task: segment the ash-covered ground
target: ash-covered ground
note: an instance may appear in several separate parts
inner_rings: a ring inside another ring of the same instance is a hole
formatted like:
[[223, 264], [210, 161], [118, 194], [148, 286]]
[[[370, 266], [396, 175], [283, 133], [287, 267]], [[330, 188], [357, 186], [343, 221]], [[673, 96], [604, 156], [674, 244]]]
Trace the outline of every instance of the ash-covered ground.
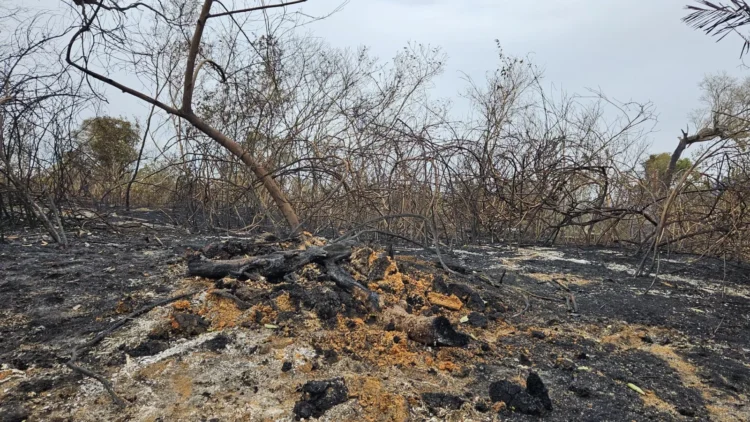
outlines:
[[[384, 309], [400, 308], [409, 315], [422, 318], [446, 317], [455, 330], [468, 336], [468, 345], [438, 346], [421, 342], [354, 294], [338, 285], [314, 262], [276, 281], [263, 278], [211, 280], [186, 276], [186, 256], [220, 237], [191, 235], [164, 222], [112, 218], [107, 225], [69, 232], [71, 246], [64, 251], [34, 232], [11, 233], [0, 247], [0, 421], [284, 421], [310, 417], [322, 420], [585, 421], [750, 421], [750, 269], [746, 265], [685, 255], [662, 255], [658, 277], [632, 277], [639, 260], [624, 249], [469, 247], [444, 253], [449, 266], [463, 270], [464, 276], [447, 273], [424, 250], [396, 248], [393, 258], [376, 247], [356, 246], [342, 267], [356, 280], [380, 295]], [[64, 366], [72, 350], [142, 305], [196, 289], [200, 293], [159, 307], [126, 323], [84, 354], [77, 363], [106, 377], [127, 406], [118, 408], [99, 382]], [[256, 253], [321, 246], [327, 241], [308, 236], [296, 242], [263, 241]]]

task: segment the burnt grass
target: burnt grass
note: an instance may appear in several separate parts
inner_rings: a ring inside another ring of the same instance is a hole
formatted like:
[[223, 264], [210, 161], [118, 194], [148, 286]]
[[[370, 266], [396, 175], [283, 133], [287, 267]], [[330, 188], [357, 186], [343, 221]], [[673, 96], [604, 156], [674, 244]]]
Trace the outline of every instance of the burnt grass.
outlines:
[[[466, 284], [486, 301], [503, 301], [504, 313], [493, 307], [472, 312], [470, 323], [475, 330], [494, 330], [502, 323], [505, 328], [491, 344], [480, 341], [476, 362], [459, 362], [463, 370], [449, 375], [461, 379], [465, 386], [461, 391], [429, 391], [421, 398], [424, 411], [411, 411], [411, 420], [444, 416], [443, 412], [471, 408], [471, 420], [492, 420], [499, 413], [501, 420], [600, 421], [741, 420], [750, 413], [747, 401], [750, 390], [750, 301], [750, 266], [739, 264], [682, 255], [663, 255], [659, 266], [660, 278], [631, 276], [626, 269], [638, 266], [639, 259], [628, 250], [572, 247], [516, 249], [504, 246], [464, 247], [463, 252], [445, 253], [450, 264], [468, 272], [483, 271], [496, 281], [510, 268], [502, 286], [513, 286], [548, 298], [563, 298], [560, 286], [538, 275], [555, 278], [574, 293], [578, 310], [572, 313], [563, 300], [551, 301], [530, 297], [527, 311], [521, 291], [494, 287], [478, 279]], [[19, 379], [0, 378], [0, 420], [45, 420], [43, 407], [51, 402], [75, 399], [82, 377], [62, 366], [71, 349], [137, 307], [171, 295], [184, 275], [184, 256], [214, 240], [217, 236], [198, 236], [161, 222], [154, 226], [118, 226], [118, 234], [108, 226], [69, 233], [70, 247], [64, 250], [50, 243], [45, 245], [38, 231], [14, 231], [0, 247], [0, 354], [1, 374], [27, 374]], [[520, 384], [532, 372], [539, 374], [552, 400], [552, 410], [539, 415], [526, 415], [490, 402], [490, 385], [504, 380]], [[122, 365], [126, 352], [132, 357], [153, 355], [169, 347], [170, 337], [150, 339], [105, 363], [87, 355], [80, 363], [97, 368]], [[315, 417], [346, 398], [337, 396], [322, 405], [322, 394], [308, 384], [294, 414]], [[401, 271], [420, 270], [435, 259], [424, 251], [396, 248], [396, 256], [415, 255], [423, 261], [399, 260]], [[222, 333], [203, 347], [220, 354], [234, 339]], [[320, 351], [325, 358], [338, 359], [334, 351]], [[648, 393], [644, 396], [628, 387], [629, 382]], [[450, 287], [437, 281], [434, 290]], [[451, 318], [458, 330], [466, 326]], [[463, 302], [471, 303], [470, 293]]]

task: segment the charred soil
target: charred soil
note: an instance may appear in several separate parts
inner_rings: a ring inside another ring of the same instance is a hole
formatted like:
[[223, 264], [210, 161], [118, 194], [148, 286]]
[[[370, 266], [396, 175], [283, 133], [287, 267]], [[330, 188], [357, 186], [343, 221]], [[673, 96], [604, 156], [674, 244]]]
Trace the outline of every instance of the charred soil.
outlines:
[[[658, 274], [633, 278], [639, 260], [627, 251], [610, 249], [470, 247], [444, 252], [447, 263], [465, 274], [447, 273], [427, 251], [396, 248], [394, 256], [376, 247], [344, 245], [346, 254], [326, 240], [307, 235], [287, 242], [268, 236], [226, 238], [190, 235], [166, 224], [120, 228], [118, 235], [106, 229], [70, 233], [71, 247], [63, 251], [34, 233], [16, 233], [0, 246], [0, 420], [186, 420], [291, 420], [311, 417], [323, 420], [428, 420], [671, 421], [691, 420], [750, 421], [750, 269], [742, 265], [683, 255], [662, 256]], [[64, 366], [72, 351], [141, 306], [191, 291], [199, 292], [157, 307], [127, 322], [81, 355], [76, 362], [108, 379], [127, 406], [117, 407], [100, 382]], [[187, 275], [194, 260], [210, 264], [235, 260], [243, 264], [219, 279]]]

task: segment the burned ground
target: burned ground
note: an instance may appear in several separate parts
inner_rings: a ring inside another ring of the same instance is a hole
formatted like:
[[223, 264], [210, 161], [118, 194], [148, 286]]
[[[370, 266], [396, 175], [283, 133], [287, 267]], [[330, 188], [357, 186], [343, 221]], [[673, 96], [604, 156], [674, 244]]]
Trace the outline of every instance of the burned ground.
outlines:
[[[613, 249], [468, 247], [445, 255], [450, 265], [468, 273], [462, 276], [447, 273], [434, 264], [435, 257], [423, 251], [397, 248], [393, 260], [375, 248], [354, 247], [351, 259], [341, 266], [356, 280], [381, 295], [383, 310], [372, 310], [363, 298], [333, 282], [324, 265], [312, 263], [275, 281], [260, 277], [214, 280], [186, 276], [186, 252], [220, 240], [215, 237], [190, 235], [161, 222], [155, 225], [119, 226], [121, 234], [111, 234], [111, 227], [77, 233], [69, 250], [60, 250], [33, 233], [18, 233], [0, 246], [0, 294], [3, 300], [0, 328], [0, 420], [286, 420], [313, 415], [325, 420], [548, 420], [552, 421], [749, 420], [750, 383], [750, 269], [739, 264], [682, 255], [662, 256], [658, 278], [631, 276], [639, 261], [627, 251]], [[128, 405], [118, 409], [99, 382], [63, 366], [73, 349], [141, 305], [197, 289], [202, 293], [151, 310], [108, 336], [78, 361], [105, 376]], [[413, 334], [384, 315], [394, 305], [416, 318], [442, 317], [469, 341], [465, 346], [441, 347], [414, 340]], [[490, 400], [491, 385], [523, 393], [530, 373], [537, 373], [548, 392], [553, 408], [536, 407], [541, 415], [524, 415], [517, 406]], [[279, 242], [266, 238], [256, 251], [241, 249], [242, 240], [227, 253], [203, 251], [217, 259], [324, 245], [325, 240], [307, 237], [301, 241]], [[572, 292], [578, 312], [564, 298]]]

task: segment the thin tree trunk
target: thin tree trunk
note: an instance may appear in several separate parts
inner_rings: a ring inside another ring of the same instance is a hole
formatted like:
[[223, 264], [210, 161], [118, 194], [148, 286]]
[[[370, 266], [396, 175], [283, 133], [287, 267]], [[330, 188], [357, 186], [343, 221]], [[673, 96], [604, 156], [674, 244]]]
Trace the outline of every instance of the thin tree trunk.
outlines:
[[130, 202], [131, 192], [132, 186], [136, 179], [139, 171], [143, 153], [145, 146], [147, 137], [149, 133], [152, 119], [156, 106], [152, 104], [147, 120], [138, 156], [136, 162], [136, 166], [133, 172], [132, 176], [127, 185], [126, 192], [126, 210], [130, 212]]

